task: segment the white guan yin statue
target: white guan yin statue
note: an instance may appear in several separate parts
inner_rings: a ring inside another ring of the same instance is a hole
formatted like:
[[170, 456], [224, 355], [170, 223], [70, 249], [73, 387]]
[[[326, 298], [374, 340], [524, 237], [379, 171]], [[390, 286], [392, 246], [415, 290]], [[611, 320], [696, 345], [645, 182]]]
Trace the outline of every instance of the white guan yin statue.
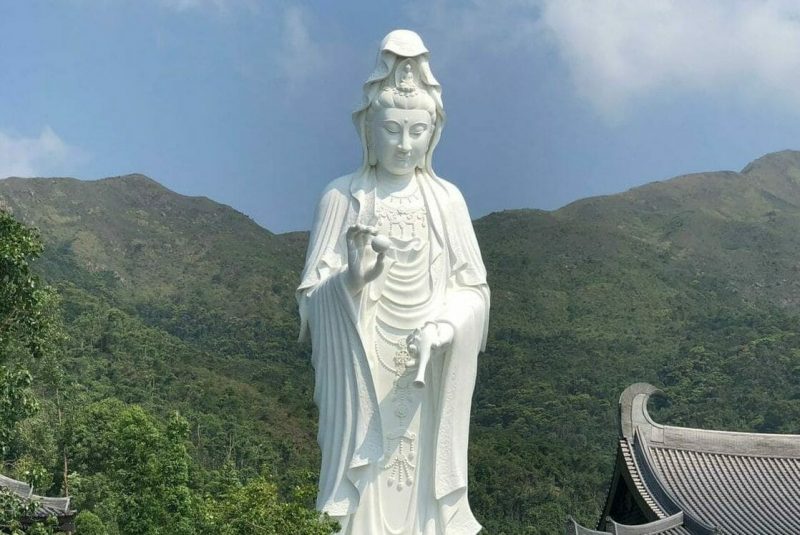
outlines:
[[322, 452], [317, 507], [342, 523], [342, 533], [354, 535], [473, 535], [481, 530], [469, 506], [467, 494], [469, 417], [479, 352], [485, 348], [489, 315], [489, 290], [484, 266], [465, 202], [457, 187], [434, 174], [430, 160], [445, 123], [440, 86], [430, 70], [428, 51], [417, 33], [397, 29], [383, 39], [376, 69], [364, 85], [364, 101], [353, 116], [364, 150], [363, 167], [330, 183], [323, 192], [317, 208], [298, 297], [301, 319], [301, 339], [310, 331], [315, 379], [314, 399], [319, 409], [318, 441]]

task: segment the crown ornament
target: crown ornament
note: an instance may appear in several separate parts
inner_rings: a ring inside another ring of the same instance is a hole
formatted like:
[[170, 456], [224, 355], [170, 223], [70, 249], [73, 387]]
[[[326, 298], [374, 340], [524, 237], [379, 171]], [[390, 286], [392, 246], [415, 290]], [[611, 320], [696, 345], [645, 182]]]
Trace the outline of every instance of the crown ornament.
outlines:
[[401, 95], [407, 97], [411, 97], [417, 94], [418, 90], [417, 84], [415, 80], [413, 63], [411, 59], [407, 59], [399, 64], [395, 71], [395, 85], [392, 89], [395, 94]]

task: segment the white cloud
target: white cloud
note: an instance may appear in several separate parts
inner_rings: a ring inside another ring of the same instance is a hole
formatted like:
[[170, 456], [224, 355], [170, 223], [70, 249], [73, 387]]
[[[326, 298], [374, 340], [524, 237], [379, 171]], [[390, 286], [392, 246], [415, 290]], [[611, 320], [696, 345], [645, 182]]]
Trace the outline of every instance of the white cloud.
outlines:
[[277, 58], [284, 78], [291, 89], [318, 73], [325, 65], [324, 54], [321, 45], [312, 38], [309, 26], [309, 16], [307, 12], [298, 6], [290, 6], [285, 10], [283, 18], [282, 39], [280, 50]]
[[158, 3], [167, 8], [180, 12], [192, 10], [210, 10], [222, 13], [228, 13], [234, 8], [244, 5], [251, 8], [255, 8], [255, 3], [250, 0], [157, 0]]
[[539, 0], [416, 0], [408, 5], [407, 12], [414, 25], [412, 29], [418, 27], [422, 29], [424, 39], [429, 35], [438, 37], [439, 45], [435, 51], [436, 63], [441, 63], [469, 52], [477, 48], [499, 53], [532, 45], [538, 31]]
[[70, 0], [76, 4], [90, 7], [97, 6], [112, 8], [119, 4], [140, 4], [146, 1], [149, 5], [163, 8], [167, 10], [182, 14], [194, 11], [212, 15], [229, 16], [243, 10], [252, 13], [259, 12], [264, 7], [268, 7], [268, 3], [263, 0]]
[[65, 143], [49, 126], [45, 126], [38, 137], [24, 137], [0, 131], [0, 177], [17, 176], [23, 177], [65, 175], [68, 166], [73, 165], [83, 159], [83, 155], [80, 150]]
[[604, 115], [615, 118], [639, 100], [659, 92], [694, 92], [712, 96], [729, 95], [752, 100], [777, 102], [800, 113], [800, 92], [795, 89], [800, 83], [800, 4], [794, 0], [503, 0], [473, 0], [467, 1], [437, 0], [429, 5], [417, 2], [413, 8], [425, 15], [418, 17], [421, 24], [443, 34], [443, 42], [479, 44], [480, 49], [504, 49], [506, 53], [547, 49], [556, 53], [566, 65], [576, 92]]
[[701, 91], [708, 94], [733, 94], [760, 99], [778, 99], [800, 111], [800, 93], [795, 89], [800, 81], [800, 6], [796, 2], [741, 0], [702, 2], [670, 0], [607, 0], [603, 1], [581, 0], [570, 1], [544, 0], [541, 21], [569, 67], [577, 91], [605, 114], [619, 114], [631, 100], [661, 90]]

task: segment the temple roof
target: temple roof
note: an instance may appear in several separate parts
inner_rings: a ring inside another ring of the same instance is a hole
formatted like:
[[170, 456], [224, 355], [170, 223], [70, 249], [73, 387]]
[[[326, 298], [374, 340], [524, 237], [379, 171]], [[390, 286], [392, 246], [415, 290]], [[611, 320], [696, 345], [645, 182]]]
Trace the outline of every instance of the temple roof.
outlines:
[[7, 488], [16, 495], [24, 500], [31, 500], [38, 504], [33, 517], [40, 518], [45, 518], [51, 516], [62, 517], [71, 516], [75, 513], [69, 509], [70, 497], [46, 497], [37, 495], [33, 493], [33, 488], [28, 484], [8, 477], [0, 474], [0, 488]]
[[[620, 434], [615, 473], [598, 528], [602, 531], [566, 531], [572, 533], [710, 534], [714, 533], [747, 534], [800, 534], [800, 435], [784, 435], [719, 431], [669, 426], [656, 423], [648, 414], [647, 403], [651, 396], [662, 393], [650, 384], [637, 383], [624, 390], [619, 402]], [[663, 530], [663, 520], [676, 517], [679, 512], [683, 515], [681, 525]], [[624, 531], [634, 527], [640, 531]]]

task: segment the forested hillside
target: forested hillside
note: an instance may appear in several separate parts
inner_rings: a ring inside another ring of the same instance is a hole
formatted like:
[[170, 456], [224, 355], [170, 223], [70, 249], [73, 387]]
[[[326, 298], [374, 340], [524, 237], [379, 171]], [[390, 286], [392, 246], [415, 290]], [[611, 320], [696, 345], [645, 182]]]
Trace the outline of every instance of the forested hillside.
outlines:
[[[493, 293], [489, 347], [481, 359], [473, 415], [470, 492], [473, 509], [491, 534], [559, 533], [567, 513], [590, 525], [597, 519], [612, 470], [616, 432], [615, 407], [618, 394], [633, 381], [648, 381], [665, 389], [671, 401], [652, 410], [658, 419], [675, 424], [771, 432], [800, 433], [800, 153], [787, 151], [759, 158], [740, 172], [703, 173], [650, 184], [621, 194], [582, 200], [553, 212], [523, 210], [494, 213], [475, 222]], [[41, 370], [33, 375], [44, 408], [22, 425], [27, 440], [6, 454], [7, 473], [21, 478], [31, 466], [43, 474], [37, 492], [64, 493], [63, 463], [66, 457], [74, 506], [95, 512], [112, 533], [135, 533], [136, 507], [179, 523], [182, 516], [239, 515], [256, 485], [274, 485], [277, 502], [311, 503], [317, 458], [309, 346], [296, 344], [297, 322], [293, 294], [303, 262], [306, 234], [272, 235], [238, 212], [209, 200], [178, 195], [139, 174], [90, 182], [67, 179], [8, 179], [0, 181], [0, 201], [20, 220], [39, 229], [46, 248], [35, 267], [59, 295], [64, 334], [53, 353], [63, 372], [53, 379]], [[147, 489], [145, 469], [140, 475], [111, 447], [133, 427], [150, 430], [138, 448], [169, 452], [186, 466], [150, 466], [144, 451], [141, 463], [155, 473], [172, 472], [182, 484], [167, 514], [145, 500], [123, 500], [118, 497]], [[109, 477], [111, 473], [129, 474], [122, 483]]]

